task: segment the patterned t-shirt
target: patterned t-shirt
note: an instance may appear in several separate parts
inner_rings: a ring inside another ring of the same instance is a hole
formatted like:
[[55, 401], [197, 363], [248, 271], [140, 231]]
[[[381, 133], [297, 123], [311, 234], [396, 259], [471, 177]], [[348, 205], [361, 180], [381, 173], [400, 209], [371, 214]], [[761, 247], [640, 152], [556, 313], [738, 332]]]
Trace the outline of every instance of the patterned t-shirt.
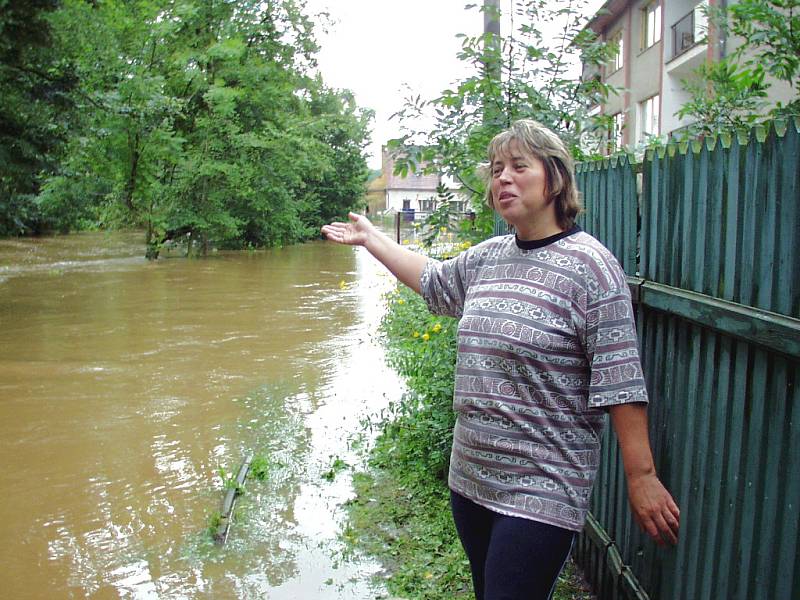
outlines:
[[514, 235], [489, 239], [446, 261], [429, 260], [421, 277], [421, 292], [432, 313], [460, 317], [454, 400], [456, 419], [448, 485], [458, 493], [487, 508], [503, 514], [532, 519], [579, 532], [583, 527], [598, 464], [606, 406], [634, 402], [647, 402], [630, 297], [625, 275], [614, 256], [596, 239], [577, 228], [538, 242], [517, 241]]

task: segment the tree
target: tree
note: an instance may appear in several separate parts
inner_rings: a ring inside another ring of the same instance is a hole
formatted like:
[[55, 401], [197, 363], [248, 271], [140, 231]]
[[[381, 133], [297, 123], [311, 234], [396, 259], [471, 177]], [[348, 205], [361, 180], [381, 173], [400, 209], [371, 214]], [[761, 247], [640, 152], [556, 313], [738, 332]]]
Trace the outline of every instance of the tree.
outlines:
[[704, 64], [696, 72], [696, 77], [683, 82], [684, 87], [691, 95], [691, 99], [682, 105], [676, 114], [681, 118], [689, 116], [696, 120], [685, 130], [686, 137], [695, 137], [748, 128], [762, 118], [766, 104], [768, 86], [764, 81], [764, 73], [762, 69], [753, 70], [740, 67], [728, 61], [721, 61], [716, 63]]
[[70, 94], [76, 82], [71, 64], [63, 58], [53, 44], [52, 31], [48, 18], [58, 5], [56, 0], [10, 0], [0, 3], [0, 96], [3, 100], [0, 104], [0, 235], [18, 234], [37, 229], [38, 213], [34, 198], [39, 189], [38, 174], [49, 167], [58, 149], [64, 142], [73, 112]]
[[[781, 81], [785, 81], [795, 91], [796, 97], [789, 105], [777, 107], [776, 114], [797, 114], [800, 107], [800, 68], [800, 0], [741, 0], [728, 6], [730, 32], [741, 38], [745, 42], [735, 51], [734, 56], [753, 69], [763, 68], [766, 72]], [[753, 56], [747, 57], [752, 50]]]
[[[608, 50], [585, 25], [585, 0], [562, 0], [556, 3], [539, 0], [514, 2], [511, 17], [511, 35], [497, 41], [493, 32], [474, 37], [462, 36], [462, 49], [458, 57], [471, 65], [474, 74], [431, 101], [411, 96], [397, 116], [403, 122], [430, 112], [434, 119], [434, 126], [427, 131], [407, 130], [403, 137], [390, 142], [390, 148], [401, 151], [395, 167], [402, 172], [426, 163], [430, 172], [444, 172], [454, 177], [477, 199], [482, 199], [485, 185], [479, 166], [484, 159], [488, 142], [498, 132], [506, 128], [515, 120], [525, 117], [536, 119], [560, 134], [578, 158], [584, 158], [585, 137], [602, 133], [608, 124], [593, 118], [589, 110], [613, 90], [598, 79], [581, 80], [576, 71], [581, 57], [586, 64], [600, 65], [607, 60]], [[478, 200], [472, 204], [478, 213], [476, 223], [479, 231], [490, 232], [492, 225], [491, 212]], [[496, 72], [498, 63], [500, 67], [499, 81]]]
[[[683, 81], [684, 89], [690, 93], [691, 98], [676, 114], [680, 117], [691, 117], [696, 121], [687, 128], [686, 135], [710, 135], [749, 127], [765, 119], [800, 114], [800, 0], [740, 0], [724, 9], [707, 9], [710, 19], [719, 34], [728, 37], [735, 34], [742, 42], [733, 53], [716, 63], [700, 65], [691, 78]], [[794, 92], [794, 98], [785, 105], [779, 103], [767, 112], [770, 83], [766, 75], [787, 83]]]
[[366, 173], [364, 150], [371, 113], [358, 108], [349, 93], [328, 89], [320, 78], [310, 75], [317, 49], [312, 24], [296, 0], [180, 1], [118, 0], [90, 3], [80, 0], [66, 0], [49, 16], [54, 42], [73, 67], [76, 83], [70, 97], [78, 115], [65, 130], [65, 142], [49, 170], [40, 172], [40, 187], [32, 202], [40, 218], [51, 227], [63, 230], [92, 226], [142, 226], [146, 231], [149, 256], [155, 257], [164, 239], [180, 234], [200, 241], [203, 250], [212, 242], [229, 247], [294, 243], [318, 235], [319, 225], [356, 207], [364, 192]]

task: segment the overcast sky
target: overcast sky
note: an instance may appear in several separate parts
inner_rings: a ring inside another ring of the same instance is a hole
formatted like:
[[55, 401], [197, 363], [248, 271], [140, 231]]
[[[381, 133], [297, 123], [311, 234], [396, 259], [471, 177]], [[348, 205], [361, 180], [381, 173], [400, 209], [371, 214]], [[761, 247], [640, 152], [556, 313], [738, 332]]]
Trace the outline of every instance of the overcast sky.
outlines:
[[[375, 110], [371, 145], [367, 148], [369, 167], [380, 168], [380, 146], [401, 133], [397, 120], [390, 120], [391, 115], [401, 109], [409, 90], [427, 100], [434, 98], [454, 82], [468, 75], [467, 67], [455, 57], [462, 46], [457, 34], [478, 35], [483, 31], [483, 14], [478, 8], [464, 9], [467, 4], [483, 5], [481, 0], [346, 0], [307, 0], [308, 13], [330, 12], [332, 22], [327, 33], [318, 28], [317, 39], [321, 47], [317, 60], [324, 80], [331, 87], [348, 89], [354, 92], [358, 105]], [[502, 13], [509, 14], [513, 0], [499, 0]], [[593, 14], [604, 0], [591, 0], [588, 10]], [[505, 20], [501, 20], [501, 33], [507, 35], [511, 25]]]
[[483, 14], [476, 9], [465, 10], [466, 0], [307, 0], [308, 11], [312, 14], [327, 9], [333, 20], [328, 35], [317, 30], [317, 39], [321, 46], [318, 60], [323, 79], [329, 86], [349, 89], [355, 94], [358, 105], [375, 110], [372, 143], [368, 148], [370, 168], [380, 168], [380, 147], [389, 139], [400, 135], [397, 121], [390, 122], [388, 118], [402, 107], [404, 97], [408, 95], [407, 86], [424, 99], [431, 99], [456, 80], [466, 75], [465, 68], [456, 57], [461, 45], [455, 34], [478, 35], [483, 29]]

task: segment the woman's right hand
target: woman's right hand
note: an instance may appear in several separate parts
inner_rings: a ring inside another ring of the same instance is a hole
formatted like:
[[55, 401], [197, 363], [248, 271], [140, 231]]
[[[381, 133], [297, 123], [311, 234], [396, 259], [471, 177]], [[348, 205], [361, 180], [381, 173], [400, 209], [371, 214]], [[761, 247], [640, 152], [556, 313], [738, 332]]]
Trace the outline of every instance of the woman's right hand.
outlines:
[[324, 226], [320, 229], [328, 240], [338, 243], [350, 245], [358, 245], [362, 246], [366, 245], [369, 236], [374, 229], [367, 217], [350, 212], [348, 215], [350, 222], [334, 222]]
[[350, 212], [348, 223], [335, 222], [324, 226], [320, 229], [327, 239], [337, 243], [364, 247], [394, 275], [403, 283], [415, 291], [420, 293], [420, 278], [428, 259], [424, 256], [399, 245], [375, 227], [365, 216]]

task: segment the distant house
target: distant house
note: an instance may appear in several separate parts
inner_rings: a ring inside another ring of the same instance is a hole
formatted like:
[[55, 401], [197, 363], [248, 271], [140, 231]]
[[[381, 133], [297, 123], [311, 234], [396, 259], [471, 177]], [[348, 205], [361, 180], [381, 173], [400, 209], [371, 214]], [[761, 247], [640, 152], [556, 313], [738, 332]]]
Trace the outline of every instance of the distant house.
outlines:
[[386, 207], [386, 178], [382, 169], [378, 177], [374, 177], [369, 180], [365, 200], [366, 198], [367, 210], [368, 214], [376, 214], [385, 211]]
[[[611, 149], [637, 145], [651, 136], [662, 136], [688, 126], [691, 120], [675, 116], [678, 109], [691, 98], [681, 81], [695, 77], [694, 70], [702, 64], [714, 62], [729, 54], [741, 43], [738, 39], [725, 36], [708, 23], [703, 10], [705, 2], [698, 0], [608, 0], [586, 26], [616, 48], [608, 63], [599, 69], [585, 65], [583, 78], [597, 77], [621, 90], [618, 95], [611, 94], [601, 106], [596, 107], [597, 113], [612, 116], [614, 125], [610, 143]], [[794, 92], [783, 82], [771, 80], [770, 103], [790, 100]], [[709, 0], [711, 6], [725, 4], [725, 0]]]
[[437, 187], [443, 181], [451, 190], [456, 192], [456, 197], [451, 202], [451, 207], [454, 212], [464, 212], [466, 204], [465, 199], [459, 195], [455, 185], [438, 174], [409, 173], [405, 176], [394, 175], [395, 157], [387, 147], [382, 146], [382, 168], [381, 175], [370, 182], [368, 186], [367, 196], [367, 203], [371, 214], [383, 212], [403, 212], [424, 218], [437, 208]]

